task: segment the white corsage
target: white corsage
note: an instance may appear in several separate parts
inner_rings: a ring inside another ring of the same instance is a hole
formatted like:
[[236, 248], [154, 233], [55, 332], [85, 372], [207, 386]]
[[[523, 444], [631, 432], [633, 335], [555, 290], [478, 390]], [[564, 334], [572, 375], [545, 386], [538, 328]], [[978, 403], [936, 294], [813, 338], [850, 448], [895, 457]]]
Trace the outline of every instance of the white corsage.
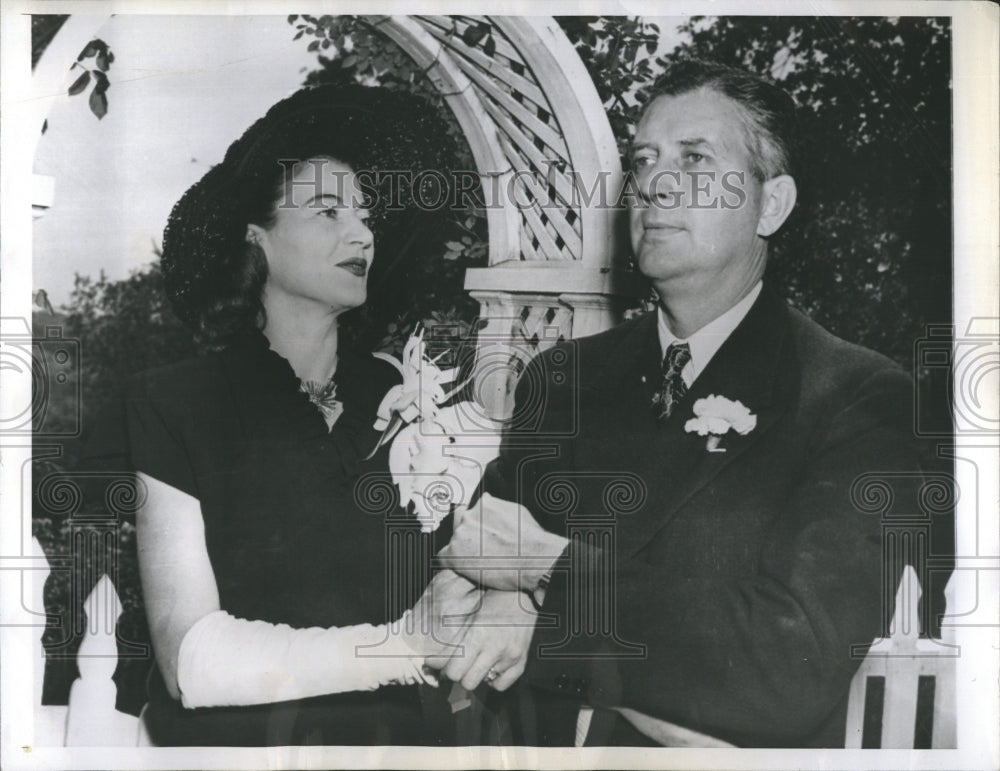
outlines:
[[434, 531], [455, 506], [468, 504], [487, 464], [497, 456], [500, 440], [500, 425], [488, 417], [481, 406], [469, 400], [442, 407], [465, 386], [467, 381], [444, 391], [458, 376], [459, 368], [441, 369], [426, 354], [422, 330], [417, 330], [404, 346], [402, 362], [386, 354], [374, 354], [392, 364], [401, 372], [403, 383], [389, 390], [379, 406], [374, 428], [384, 432], [369, 457], [390, 440], [389, 465], [393, 480], [399, 489], [401, 506], [412, 506], [424, 532]]
[[741, 435], [746, 435], [755, 428], [758, 417], [739, 401], [734, 401], [721, 396], [711, 395], [697, 400], [693, 406], [694, 417], [686, 422], [684, 431], [708, 437], [706, 449], [711, 452], [725, 452], [725, 448], [720, 448], [719, 444], [723, 436], [732, 429]]
[[426, 346], [423, 340], [423, 329], [418, 327], [404, 346], [401, 361], [386, 353], [377, 352], [372, 355], [390, 363], [400, 372], [403, 382], [388, 391], [379, 406], [374, 429], [385, 431], [397, 414], [403, 423], [411, 423], [419, 417], [432, 414], [438, 406], [463, 387], [465, 382], [446, 394], [443, 388], [458, 376], [458, 368], [442, 370], [437, 366], [436, 359], [430, 359], [426, 354]]
[[393, 480], [399, 489], [401, 505], [405, 507], [411, 504], [424, 532], [434, 531], [456, 506], [468, 504], [480, 481], [486, 465], [499, 455], [500, 425], [488, 418], [480, 406], [468, 400], [436, 410], [436, 414], [408, 425], [396, 435], [389, 452], [389, 465]]

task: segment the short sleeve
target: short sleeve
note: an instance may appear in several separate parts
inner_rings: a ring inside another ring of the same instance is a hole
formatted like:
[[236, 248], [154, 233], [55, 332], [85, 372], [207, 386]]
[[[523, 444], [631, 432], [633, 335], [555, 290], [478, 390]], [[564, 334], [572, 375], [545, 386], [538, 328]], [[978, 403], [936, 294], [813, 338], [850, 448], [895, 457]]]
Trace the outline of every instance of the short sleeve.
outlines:
[[187, 424], [191, 420], [180, 397], [161, 393], [163, 389], [157, 388], [155, 379], [148, 376], [141, 376], [132, 381], [125, 397], [125, 422], [129, 460], [134, 471], [143, 473], [195, 497], [199, 497], [193, 466], [184, 440], [192, 435]]

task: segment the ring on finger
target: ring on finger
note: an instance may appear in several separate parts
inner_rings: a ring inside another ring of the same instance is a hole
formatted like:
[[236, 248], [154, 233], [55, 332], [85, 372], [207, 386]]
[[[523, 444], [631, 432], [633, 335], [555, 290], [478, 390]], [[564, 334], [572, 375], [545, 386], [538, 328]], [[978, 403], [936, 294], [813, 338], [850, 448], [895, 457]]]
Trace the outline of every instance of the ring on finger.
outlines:
[[484, 678], [487, 683], [491, 683], [498, 678], [500, 673], [494, 667], [490, 667]]

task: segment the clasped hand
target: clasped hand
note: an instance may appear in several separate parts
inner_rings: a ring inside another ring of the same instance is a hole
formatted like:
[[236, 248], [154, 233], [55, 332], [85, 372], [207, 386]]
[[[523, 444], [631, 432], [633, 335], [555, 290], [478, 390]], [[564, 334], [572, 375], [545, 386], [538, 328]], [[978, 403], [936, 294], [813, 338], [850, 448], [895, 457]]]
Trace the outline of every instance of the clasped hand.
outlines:
[[[485, 590], [451, 570], [438, 571], [414, 607], [389, 628], [403, 639], [411, 655], [423, 657], [425, 668], [440, 670], [445, 676], [472, 691], [492, 672], [496, 673], [489, 685], [498, 690], [504, 690], [514, 683], [523, 671], [534, 626], [536, 614], [526, 594], [514, 591]], [[433, 683], [436, 678], [426, 677]]]
[[518, 504], [484, 494], [472, 507], [457, 507], [454, 514], [454, 527], [451, 542], [438, 553], [439, 560], [457, 573], [486, 588], [513, 591], [534, 591], [541, 577], [547, 573], [568, 544], [567, 539], [549, 532], [541, 527], [526, 508]]
[[[472, 691], [485, 679], [493, 689], [502, 691], [511, 686], [524, 671], [538, 613], [525, 592], [533, 590], [565, 548], [568, 540], [544, 530], [523, 506], [484, 494], [474, 507], [458, 507], [455, 513], [453, 536], [450, 542], [437, 556], [449, 569], [441, 574], [448, 589], [431, 598], [434, 618], [465, 619], [458, 631], [451, 627], [450, 644], [437, 655], [426, 656], [425, 664]], [[478, 604], [470, 613], [469, 604], [473, 596]]]

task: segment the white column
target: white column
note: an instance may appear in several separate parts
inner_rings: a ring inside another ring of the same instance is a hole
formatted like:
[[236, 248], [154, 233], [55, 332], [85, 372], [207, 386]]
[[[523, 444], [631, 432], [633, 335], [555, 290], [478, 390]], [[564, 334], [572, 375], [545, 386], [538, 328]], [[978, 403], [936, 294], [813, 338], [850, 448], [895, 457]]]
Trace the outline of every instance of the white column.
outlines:
[[558, 296], [559, 301], [572, 310], [572, 337], [577, 338], [598, 333], [608, 329], [616, 324], [620, 318], [620, 314], [616, 312], [615, 302], [611, 296], [599, 294], [563, 293]]

